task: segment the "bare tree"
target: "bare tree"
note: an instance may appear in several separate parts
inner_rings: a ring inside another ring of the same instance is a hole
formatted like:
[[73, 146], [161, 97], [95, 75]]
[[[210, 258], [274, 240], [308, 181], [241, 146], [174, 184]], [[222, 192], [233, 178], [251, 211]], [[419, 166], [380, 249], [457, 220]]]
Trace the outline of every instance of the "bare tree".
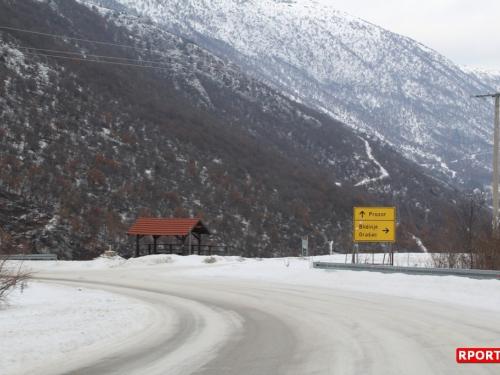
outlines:
[[475, 253], [476, 255], [474, 264], [477, 269], [494, 270], [500, 270], [500, 237], [495, 233], [482, 235], [478, 242], [477, 249]]
[[33, 272], [29, 269], [23, 266], [23, 262], [13, 262], [6, 259], [0, 259], [0, 304], [4, 303], [6, 299], [10, 292], [17, 288], [23, 289], [27, 286], [27, 282], [32, 278]]
[[468, 255], [469, 267], [474, 269], [474, 256], [473, 251], [476, 246], [476, 242], [480, 233], [484, 232], [487, 221], [485, 209], [486, 207], [486, 200], [484, 194], [478, 191], [474, 191], [469, 197], [461, 199], [457, 206], [456, 217], [457, 223], [462, 241], [462, 252]]
[[453, 211], [445, 211], [443, 226], [438, 240], [440, 249], [438, 253], [431, 255], [434, 266], [442, 268], [482, 268], [483, 266], [478, 263], [484, 248], [486, 239], [490, 237], [491, 233], [491, 217], [488, 213], [485, 196], [480, 191], [475, 191], [459, 201]]

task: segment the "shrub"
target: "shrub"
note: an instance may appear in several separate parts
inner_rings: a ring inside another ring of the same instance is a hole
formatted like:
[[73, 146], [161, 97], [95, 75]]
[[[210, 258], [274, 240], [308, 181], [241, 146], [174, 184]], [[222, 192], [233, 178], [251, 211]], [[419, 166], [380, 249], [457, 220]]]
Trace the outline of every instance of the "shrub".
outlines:
[[33, 274], [31, 270], [24, 268], [22, 262], [17, 263], [13, 263], [10, 261], [3, 259], [0, 262], [0, 304], [4, 303], [9, 293], [13, 291], [14, 289], [19, 288], [23, 289], [27, 286], [27, 282], [31, 279]]

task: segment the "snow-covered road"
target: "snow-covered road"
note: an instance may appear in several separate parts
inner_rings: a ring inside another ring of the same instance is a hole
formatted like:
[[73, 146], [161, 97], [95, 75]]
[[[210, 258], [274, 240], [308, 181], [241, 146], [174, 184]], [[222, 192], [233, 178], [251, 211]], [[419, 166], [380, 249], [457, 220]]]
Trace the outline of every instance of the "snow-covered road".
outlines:
[[[242, 330], [239, 316], [229, 310], [219, 308], [204, 301], [186, 298], [165, 284], [166, 280], [160, 282], [135, 278], [123, 278], [117, 272], [112, 273], [121, 280], [111, 280], [106, 273], [99, 275], [79, 272], [70, 274], [48, 274], [40, 276], [41, 280], [64, 285], [98, 289], [121, 295], [141, 302], [156, 313], [153, 317], [145, 320], [143, 330], [128, 341], [127, 346], [117, 345], [93, 354], [53, 368], [43, 373], [48, 375], [61, 374], [80, 374], [91, 375], [114, 374], [118, 375], [127, 374], [189, 374], [216, 356], [217, 352], [230, 336]], [[113, 324], [112, 319], [108, 324]]]
[[55, 361], [50, 371], [32, 371], [33, 374], [252, 374], [443, 374], [497, 374], [500, 370], [500, 364], [462, 365], [455, 362], [455, 350], [459, 347], [500, 347], [499, 296], [500, 281], [492, 280], [475, 280], [451, 277], [396, 275], [382, 275], [365, 272], [310, 270], [307, 261], [292, 259], [289, 267], [285, 267], [283, 260], [244, 260], [219, 258], [215, 264], [205, 264], [200, 257], [172, 258], [156, 256], [126, 261], [73, 262], [53, 264], [36, 264], [40, 271], [38, 276], [48, 282], [108, 291], [140, 303], [150, 312], [142, 331], [126, 341], [126, 345], [109, 345], [92, 355], [80, 356], [77, 351], [68, 357], [73, 360]]

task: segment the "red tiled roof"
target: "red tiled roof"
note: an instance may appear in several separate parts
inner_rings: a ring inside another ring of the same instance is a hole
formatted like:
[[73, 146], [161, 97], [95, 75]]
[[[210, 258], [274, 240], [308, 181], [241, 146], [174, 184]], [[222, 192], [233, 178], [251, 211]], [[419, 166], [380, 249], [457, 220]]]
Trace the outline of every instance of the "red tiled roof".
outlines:
[[139, 218], [133, 226], [128, 230], [127, 235], [136, 235], [181, 236], [189, 235], [190, 230], [191, 232], [204, 234], [210, 234], [206, 227], [203, 224], [200, 219], [196, 218], [189, 219], [167, 218]]

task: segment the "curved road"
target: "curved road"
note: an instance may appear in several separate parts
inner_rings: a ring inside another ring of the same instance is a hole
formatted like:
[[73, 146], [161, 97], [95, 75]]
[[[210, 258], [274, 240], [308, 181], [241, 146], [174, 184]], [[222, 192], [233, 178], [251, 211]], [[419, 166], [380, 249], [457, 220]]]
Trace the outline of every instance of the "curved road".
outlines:
[[57, 283], [105, 290], [141, 300], [153, 308], [156, 315], [155, 323], [147, 327], [142, 334], [104, 353], [99, 353], [82, 361], [62, 364], [56, 368], [62, 374], [138, 374], [142, 375], [207, 374], [213, 375], [236, 374], [256, 374], [263, 375], [288, 374], [500, 374], [500, 364], [456, 364], [454, 351], [459, 347], [500, 347], [500, 321], [497, 313], [397, 297], [364, 294], [324, 288], [267, 283], [261, 281], [158, 273], [113, 269], [104, 271], [61, 273], [40, 273], [37, 278]]

